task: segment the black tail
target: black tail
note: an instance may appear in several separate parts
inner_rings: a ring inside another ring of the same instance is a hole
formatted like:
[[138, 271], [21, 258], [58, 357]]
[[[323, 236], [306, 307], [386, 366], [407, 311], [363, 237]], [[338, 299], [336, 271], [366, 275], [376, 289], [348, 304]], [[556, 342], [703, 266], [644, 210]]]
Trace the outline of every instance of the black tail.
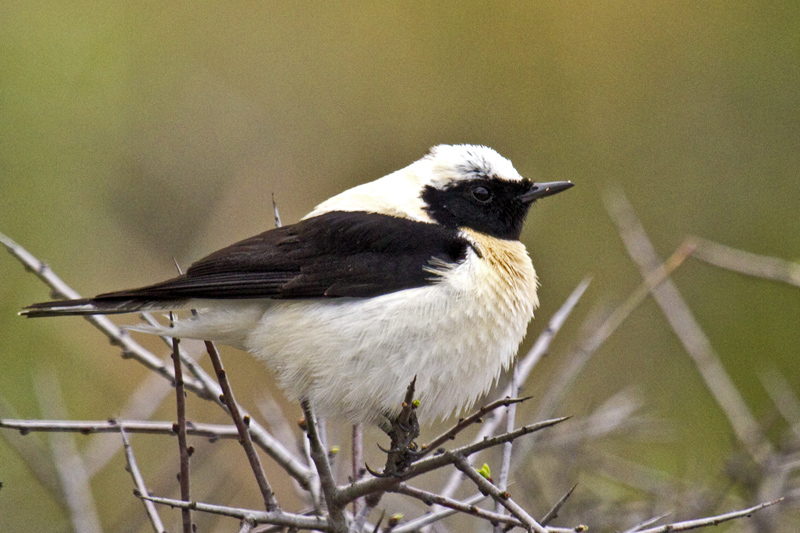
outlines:
[[33, 304], [23, 309], [19, 314], [28, 318], [62, 316], [79, 315], [95, 315], [118, 314], [141, 311], [154, 310], [174, 309], [176, 302], [165, 301], [159, 302], [140, 300], [134, 300], [129, 299], [80, 299], [46, 302]]

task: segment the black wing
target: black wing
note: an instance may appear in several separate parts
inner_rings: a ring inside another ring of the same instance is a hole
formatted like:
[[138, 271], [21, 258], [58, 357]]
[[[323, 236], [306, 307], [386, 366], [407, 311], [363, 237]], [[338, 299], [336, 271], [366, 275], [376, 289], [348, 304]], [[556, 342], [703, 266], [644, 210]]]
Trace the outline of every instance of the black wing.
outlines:
[[89, 301], [98, 304], [126, 301], [163, 301], [196, 298], [229, 299], [256, 298], [291, 299], [331, 297], [369, 297], [434, 283], [438, 277], [426, 269], [432, 261], [453, 264], [464, 260], [469, 243], [454, 229], [392, 216], [362, 212], [331, 212], [288, 226], [274, 229], [224, 248], [193, 264], [184, 275], [161, 283], [136, 289], [102, 294]]

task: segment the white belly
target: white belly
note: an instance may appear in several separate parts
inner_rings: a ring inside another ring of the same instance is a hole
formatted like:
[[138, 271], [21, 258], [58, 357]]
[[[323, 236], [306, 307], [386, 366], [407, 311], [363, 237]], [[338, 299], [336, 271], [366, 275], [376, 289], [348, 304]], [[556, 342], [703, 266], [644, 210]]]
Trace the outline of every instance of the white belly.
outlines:
[[243, 348], [267, 364], [290, 399], [308, 398], [321, 416], [369, 422], [398, 408], [410, 381], [417, 376], [416, 398], [420, 400], [419, 417], [427, 423], [471, 406], [479, 396], [486, 392], [515, 356], [536, 306], [536, 275], [522, 243], [492, 240], [491, 255], [487, 251], [488, 237], [469, 235], [483, 255], [479, 258], [471, 249], [465, 262], [443, 272], [439, 284], [400, 291], [376, 297], [305, 300], [216, 301], [201, 312], [197, 318], [177, 323], [172, 335], [213, 340]]
[[525, 252], [522, 277], [514, 280], [496, 274], [484, 258], [471, 257], [466, 263], [448, 272], [438, 285], [416, 288], [367, 299], [344, 299], [317, 301], [285, 301], [272, 303], [245, 342], [245, 349], [266, 362], [275, 373], [281, 385], [293, 399], [308, 398], [322, 416], [343, 416], [353, 421], [371, 421], [380, 415], [397, 409], [411, 380], [417, 376], [416, 396], [420, 401], [419, 416], [429, 422], [469, 406], [493, 384], [502, 370], [509, 366], [524, 336], [536, 304], [536, 277]]

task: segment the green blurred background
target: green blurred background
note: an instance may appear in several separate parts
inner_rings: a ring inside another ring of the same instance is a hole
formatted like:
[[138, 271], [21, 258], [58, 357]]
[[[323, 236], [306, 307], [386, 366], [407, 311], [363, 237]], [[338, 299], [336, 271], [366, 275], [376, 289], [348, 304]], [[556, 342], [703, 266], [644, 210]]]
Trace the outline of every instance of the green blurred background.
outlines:
[[[602, 205], [603, 194], [611, 187], [623, 187], [662, 257], [666, 257], [691, 233], [753, 252], [800, 261], [800, 2], [752, 2], [434, 2], [355, 3], [223, 2], [8, 2], [0, 5], [0, 229], [49, 264], [72, 286], [85, 295], [157, 281], [174, 273], [173, 258], [185, 266], [216, 248], [272, 227], [271, 194], [277, 199], [284, 222], [291, 223], [332, 194], [405, 166], [439, 143], [485, 143], [512, 160], [521, 174], [545, 181], [572, 179], [577, 187], [534, 208], [523, 235], [542, 280], [541, 306], [525, 347], [584, 275], [595, 276], [585, 299], [528, 388], [545, 391], [577, 337], [581, 322], [596, 306], [620, 303], [641, 281]], [[643, 398], [645, 411], [671, 424], [673, 437], [657, 443], [615, 440], [617, 454], [687, 481], [727, 491], [724, 469], [736, 447], [729, 427], [655, 304], [648, 300], [589, 363], [558, 413], [584, 415], [620, 390], [634, 385]], [[127, 361], [83, 320], [23, 320], [15, 314], [24, 305], [49, 298], [47, 289], [5, 254], [0, 259], [0, 395], [23, 417], [44, 417], [33, 392], [37, 374], [54, 370], [62, 386], [70, 418], [103, 419], [116, 415], [148, 372]], [[760, 372], [776, 368], [800, 392], [800, 293], [794, 288], [725, 272], [691, 259], [673, 276], [753, 412], [762, 420], [774, 419], [774, 407], [757, 379]], [[70, 526], [61, 500], [33, 476], [12, 449], [0, 441], [0, 529], [65, 532]], [[93, 483], [103, 525], [109, 530], [147, 531], [129, 482], [119, 456]], [[259, 506], [245, 463], [240, 470], [199, 472], [211, 500]], [[266, 370], [229, 349], [225, 356], [245, 399], [270, 386]], [[166, 456], [166, 438], [135, 436], [146, 476], [162, 470], [177, 471], [177, 454]], [[190, 399], [191, 419], [222, 422], [221, 414]], [[170, 419], [174, 407], [166, 401], [154, 418]], [[769, 434], [779, 440], [785, 427], [778, 419]], [[176, 483], [165, 484], [161, 493], [176, 495]]]

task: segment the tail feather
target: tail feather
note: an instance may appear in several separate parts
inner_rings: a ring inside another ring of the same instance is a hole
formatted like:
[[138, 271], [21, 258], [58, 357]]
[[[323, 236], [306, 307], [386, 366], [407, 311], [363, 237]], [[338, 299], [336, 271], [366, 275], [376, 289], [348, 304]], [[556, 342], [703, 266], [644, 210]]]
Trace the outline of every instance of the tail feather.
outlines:
[[179, 306], [180, 302], [168, 301], [152, 301], [128, 299], [113, 300], [93, 299], [77, 299], [36, 303], [24, 308], [19, 314], [29, 318], [83, 315], [96, 315], [119, 314], [143, 311], [174, 309]]

